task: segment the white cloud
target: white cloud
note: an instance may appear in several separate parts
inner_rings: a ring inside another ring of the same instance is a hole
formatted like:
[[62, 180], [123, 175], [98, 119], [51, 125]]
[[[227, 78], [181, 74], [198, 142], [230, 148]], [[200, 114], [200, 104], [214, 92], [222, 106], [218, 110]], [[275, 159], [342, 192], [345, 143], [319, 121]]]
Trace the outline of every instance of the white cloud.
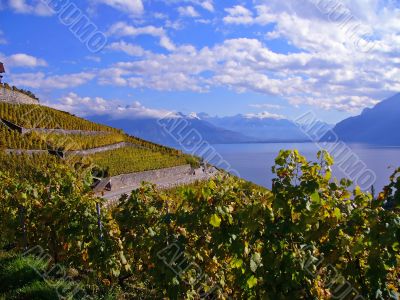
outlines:
[[[272, 0], [267, 3], [261, 0], [256, 0], [254, 6], [245, 7], [240, 4], [225, 10], [227, 14], [223, 20], [225, 24], [252, 26], [266, 26], [265, 35], [258, 38], [241, 38], [229, 39], [214, 45], [197, 49], [189, 45], [182, 46], [164, 45], [172, 50], [168, 55], [148, 52], [139, 59], [115, 64], [100, 77], [100, 83], [105, 84], [115, 82], [123, 86], [164, 90], [187, 90], [203, 92], [215, 87], [227, 87], [239, 92], [253, 91], [263, 94], [271, 94], [285, 98], [293, 105], [307, 104], [324, 108], [355, 112], [365, 107], [370, 106], [389, 95], [400, 91], [400, 25], [397, 21], [400, 15], [400, 9], [382, 0], [360, 1], [343, 1], [354, 16], [345, 26], [338, 19], [326, 14], [313, 4], [312, 0], [308, 2]], [[373, 29], [376, 46], [366, 53], [357, 48], [357, 44], [366, 42], [365, 33]], [[273, 52], [268, 46], [268, 39], [278, 39], [289, 45], [289, 53]], [[136, 35], [138, 28], [131, 28], [124, 33]], [[173, 3], [190, 3], [199, 2], [186, 0]], [[105, 74], [114, 74], [108, 82]], [[153, 36], [168, 36], [164, 33]]]
[[103, 3], [123, 12], [127, 12], [127, 13], [135, 15], [139, 15], [143, 13], [144, 11], [144, 6], [142, 2], [142, 0], [99, 0], [97, 2], [99, 3]]
[[240, 5], [236, 5], [236, 6], [229, 8], [225, 9], [225, 11], [229, 14], [225, 17], [224, 17], [223, 21], [228, 24], [249, 24], [253, 23], [253, 13], [245, 7]]
[[96, 76], [92, 73], [83, 72], [63, 75], [51, 75], [47, 76], [42, 72], [35, 73], [29, 73], [11, 74], [11, 82], [16, 86], [23, 87], [27, 87], [41, 89], [65, 89], [79, 86], [84, 84], [93, 79]]
[[[328, 109], [334, 109], [350, 111], [356, 111], [366, 106], [374, 105], [377, 99], [382, 99], [398, 88], [400, 83], [400, 68], [383, 66], [376, 55], [356, 58], [352, 52], [340, 55], [334, 51], [315, 52], [315, 51], [284, 54], [275, 53], [257, 39], [242, 38], [227, 40], [211, 48], [207, 47], [198, 50], [191, 46], [180, 46], [170, 55], [148, 53], [138, 60], [118, 63], [111, 68], [104, 70], [100, 77], [100, 84], [115, 84], [137, 88], [145, 88], [168, 91], [179, 90], [187, 90], [199, 92], [203, 92], [213, 87], [228, 87], [238, 92], [253, 91], [263, 94], [279, 96], [287, 99], [292, 105], [308, 104]], [[374, 74], [368, 71], [374, 69]]]
[[137, 27], [136, 27], [129, 25], [125, 22], [118, 22], [114, 24], [113, 24], [108, 31], [109, 36], [113, 35], [120, 36], [131, 36], [133, 37], [141, 35], [149, 35], [157, 37], [165, 35], [165, 32], [163, 28], [153, 26]]
[[15, 54], [10, 56], [6, 58], [6, 62], [11, 66], [20, 67], [34, 67], [47, 66], [47, 64], [45, 60], [37, 58], [36, 57], [25, 54], [19, 53], [20, 54]]
[[213, 1], [211, 0], [207, 0], [209, 1], [201, 1], [200, 6], [201, 6], [205, 9], [211, 12], [214, 12], [214, 8]]
[[172, 21], [168, 19], [167, 21], [166, 19], [165, 26], [163, 27], [167, 28], [171, 28], [175, 30], [182, 30], [184, 27], [183, 21], [179, 20]]
[[178, 4], [182, 3], [187, 4], [192, 4], [201, 7], [201, 8], [210, 12], [214, 12], [215, 10], [214, 5], [214, 1], [212, 0], [168, 0], [164, 2], [169, 3], [178, 3]]
[[245, 118], [252, 119], [274, 119], [278, 120], [281, 119], [285, 119], [285, 116], [277, 114], [266, 112], [268, 111], [265, 111], [260, 113], [254, 114], [244, 114]]
[[9, 6], [14, 12], [24, 14], [32, 14], [40, 16], [51, 16], [53, 13], [51, 9], [45, 4], [40, 0], [27, 1], [25, 0], [9, 0], [8, 3]]
[[144, 118], [162, 118], [167, 115], [175, 116], [175, 113], [166, 110], [147, 108], [138, 101], [134, 101], [129, 105], [122, 105], [122, 102], [117, 100], [108, 100], [101, 97], [82, 97], [72, 92], [62, 97], [61, 97], [57, 103], [46, 103], [44, 104], [54, 108], [73, 113], [81, 116], [94, 115], [105, 115], [110, 116], [116, 119], [123, 118], [133, 119]]
[[26, 54], [22, 53], [19, 53], [8, 56], [4, 56], [4, 55], [0, 53], [0, 59], [6, 66], [11, 67], [30, 67], [30, 68], [47, 66], [47, 64], [45, 60]]
[[195, 9], [193, 6], [187, 6], [185, 7], [180, 7], [179, 6], [178, 11], [181, 16], [188, 17], [198, 17], [199, 15], [199, 14]]
[[[391, 94], [400, 91], [400, 22], [400, 9], [392, 1], [376, 0], [343, 0], [344, 7], [339, 10], [354, 16], [346, 25], [334, 14], [328, 14], [314, 4], [322, 1], [274, 0], [255, 0], [246, 6], [238, 5], [227, 8], [222, 22], [231, 30], [244, 24], [248, 31], [241, 30], [242, 38], [227, 39], [205, 47], [196, 47], [189, 45], [176, 45], [168, 35], [167, 28], [181, 29], [182, 24], [169, 20], [167, 16], [159, 15], [158, 24], [165, 23], [164, 27], [148, 25], [148, 19], [131, 21], [137, 25], [121, 22], [115, 23], [108, 31], [110, 39], [123, 37], [127, 40], [111, 40], [108, 50], [124, 52], [132, 57], [103, 69], [75, 74], [57, 76], [40, 73], [15, 74], [15, 79], [33, 86], [63, 88], [79, 85], [97, 76], [98, 83], [130, 87], [137, 89], [153, 89], [163, 91], [186, 91], [205, 92], [216, 87], [226, 87], [238, 92], [254, 91], [263, 94], [271, 94], [285, 98], [293, 105], [307, 104], [320, 107], [354, 112], [371, 105]], [[187, 0], [170, 0], [177, 7], [192, 7], [195, 12], [214, 11], [213, 1]], [[160, 46], [168, 50], [158, 54], [142, 48], [131, 39], [141, 35], [153, 36]], [[32, 67], [45, 65], [45, 61], [32, 57], [13, 57], [13, 63]], [[33, 13], [37, 3], [33, 1], [13, 1], [15, 11]], [[366, 42], [365, 33], [370, 31], [376, 42], [376, 46], [366, 53], [357, 48], [357, 44]], [[287, 53], [274, 52], [269, 45], [271, 39], [279, 39], [279, 43], [287, 44]], [[102, 1], [121, 10], [125, 1]], [[275, 107], [260, 105], [254, 108], [271, 110]], [[255, 35], [255, 31], [259, 32], [264, 27], [266, 32]]]
[[146, 53], [144, 49], [141, 47], [140, 46], [125, 42], [126, 41], [122, 41], [118, 42], [114, 42], [107, 46], [107, 50], [108, 49], [116, 51], [120, 51], [125, 53], [131, 56], [135, 56], [139, 57], [144, 55]]
[[171, 51], [175, 49], [175, 44], [168, 38], [167, 34], [163, 28], [159, 27], [152, 26], [138, 27], [131, 26], [124, 22], [119, 22], [112, 25], [108, 31], [108, 35], [111, 36], [123, 37], [124, 36], [135, 37], [141, 35], [148, 35], [158, 37], [160, 41], [160, 45], [166, 49]]

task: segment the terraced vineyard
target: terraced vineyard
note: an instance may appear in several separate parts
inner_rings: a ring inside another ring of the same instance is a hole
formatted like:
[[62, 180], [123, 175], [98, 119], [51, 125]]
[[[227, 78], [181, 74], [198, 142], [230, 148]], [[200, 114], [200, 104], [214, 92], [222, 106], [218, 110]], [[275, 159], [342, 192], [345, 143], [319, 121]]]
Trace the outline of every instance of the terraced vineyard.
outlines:
[[32, 134], [23, 135], [16, 131], [10, 129], [0, 122], [0, 148], [13, 149], [47, 149], [45, 141]]
[[[126, 142], [137, 145], [137, 147], [130, 147], [98, 153], [89, 156], [90, 163], [97, 166], [108, 176], [172, 167], [187, 164], [196, 166], [200, 163], [197, 158], [187, 155], [175, 149], [156, 144], [125, 134], [120, 130], [91, 122], [77, 117], [70, 114], [47, 107], [36, 105], [0, 103], [0, 118], [25, 128], [32, 129], [42, 128], [51, 129], [77, 130], [82, 132], [68, 132], [64, 134], [52, 132], [42, 132], [34, 131], [24, 134], [14, 129], [10, 129], [7, 125], [0, 122], [0, 148], [18, 150], [45, 150], [54, 149], [65, 151], [86, 150]], [[8, 165], [7, 160], [18, 161], [18, 168], [29, 168], [33, 165], [37, 164], [41, 165], [54, 162], [54, 156], [44, 153], [27, 156], [14, 155], [11, 159], [9, 155], [2, 158], [1, 169], [11, 168], [14, 164]], [[76, 163], [75, 159], [87, 162], [87, 158], [74, 158], [72, 163]], [[100, 131], [97, 135], [85, 131]]]
[[[0, 151], [0, 172], [8, 172], [25, 180], [34, 180], [38, 179], [41, 175], [36, 170], [46, 170], [50, 166], [55, 164], [60, 161], [56, 156], [43, 153], [31, 155], [21, 154], [6, 154]], [[73, 162], [69, 165], [75, 165], [75, 162]]]
[[71, 150], [82, 150], [95, 148], [127, 141], [127, 136], [119, 133], [108, 133], [110, 134], [94, 135], [96, 136], [89, 135], [75, 134], [71, 135], [53, 134], [42, 134], [38, 135], [39, 138], [46, 141], [50, 145], [54, 148], [58, 149]]
[[51, 133], [39, 133], [33, 132], [26, 134], [21, 134], [17, 131], [11, 130], [0, 122], [0, 145], [2, 148], [11, 149], [37, 150], [58, 149], [62, 149], [67, 151], [82, 150], [90, 149], [123, 142], [128, 140], [127, 136], [120, 133], [112, 133], [114, 132], [96, 135], [72, 134], [67, 135]]
[[38, 105], [18, 104], [0, 103], [0, 117], [25, 128], [45, 128], [54, 129], [59, 128], [67, 130], [105, 131], [116, 132], [121, 132], [120, 130], [103, 125], [97, 124], [62, 111], [56, 110], [49, 107]]
[[182, 154], [176, 155], [156, 151], [149, 149], [129, 147], [125, 147], [119, 149], [98, 153], [88, 156], [107, 176], [115, 176], [115, 175], [152, 170], [177, 166], [191, 163], [190, 157]]

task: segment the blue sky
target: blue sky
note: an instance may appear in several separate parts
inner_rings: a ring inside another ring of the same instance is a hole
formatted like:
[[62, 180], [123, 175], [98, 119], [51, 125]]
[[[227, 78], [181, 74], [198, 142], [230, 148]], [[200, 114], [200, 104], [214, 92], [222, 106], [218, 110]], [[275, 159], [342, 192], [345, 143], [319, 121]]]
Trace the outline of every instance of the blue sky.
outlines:
[[[36, 92], [44, 103], [82, 115], [111, 113], [115, 116], [135, 117], [160, 116], [168, 111], [199, 112], [221, 115], [248, 114], [255, 117], [287, 118], [292, 119], [309, 110], [315, 111], [322, 120], [332, 123], [355, 114], [400, 90], [400, 10], [396, 1], [380, 0], [307, 0], [233, 1], [193, 0], [90, 0], [84, 1], [62, 0], [0, 0], [0, 61], [4, 61], [7, 72], [5, 81]], [[85, 36], [76, 31], [81, 26], [72, 24], [83, 18], [94, 27]], [[99, 38], [97, 45], [89, 46], [87, 40], [96, 33]]]

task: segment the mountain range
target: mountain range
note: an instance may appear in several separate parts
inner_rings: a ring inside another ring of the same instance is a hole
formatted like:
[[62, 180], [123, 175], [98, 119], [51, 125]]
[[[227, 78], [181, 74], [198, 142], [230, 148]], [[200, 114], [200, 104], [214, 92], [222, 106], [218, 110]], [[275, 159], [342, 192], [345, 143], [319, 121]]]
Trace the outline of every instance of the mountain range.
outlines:
[[[245, 143], [280, 142], [307, 142], [310, 140], [295, 123], [287, 119], [266, 115], [245, 115], [241, 114], [223, 117], [211, 116], [205, 113], [192, 113], [188, 115], [177, 113], [171, 119], [180, 119], [185, 121], [190, 129], [196, 130], [204, 140], [212, 144]], [[382, 101], [372, 108], [366, 108], [360, 115], [345, 119], [334, 126], [321, 122], [322, 126], [333, 130], [341, 140], [346, 142], [396, 146], [400, 145], [400, 93], [394, 96]], [[128, 133], [153, 142], [171, 146], [179, 146], [179, 142], [172, 136], [161, 128], [156, 118], [116, 119], [111, 116], [103, 115], [99, 116], [89, 116], [90, 120], [122, 129]]]
[[359, 116], [351, 117], [340, 122], [332, 129], [342, 141], [356, 143], [360, 143], [376, 145], [400, 146], [400, 94], [393, 95], [394, 96], [382, 101], [372, 108], [366, 108]]
[[[308, 141], [307, 136], [291, 121], [284, 119], [252, 117], [245, 115], [239, 115], [227, 117], [222, 117], [210, 116], [204, 113], [192, 113], [188, 115], [179, 113], [170, 118], [173, 123], [176, 118], [183, 120], [188, 125], [186, 130], [192, 129], [196, 130], [202, 137], [206, 141], [212, 144], [247, 143], [276, 142], [304, 142]], [[106, 124], [113, 127], [119, 128], [130, 134], [153, 142], [175, 147], [179, 144], [174, 137], [160, 127], [158, 119], [154, 118], [116, 119], [111, 116], [104, 115], [88, 116], [91, 121]], [[168, 123], [168, 120], [163, 121]]]
[[[171, 134], [160, 126], [158, 119], [152, 118], [122, 119], [117, 119], [104, 115], [102, 116], [93, 116], [87, 117], [92, 121], [105, 124], [121, 129], [130, 134], [146, 140], [165, 145], [179, 147], [179, 141]], [[185, 121], [186, 127], [180, 135], [180, 136], [184, 136], [189, 130], [194, 129], [202, 136], [202, 139], [212, 144], [239, 143], [243, 143], [256, 142], [257, 140], [242, 133], [219, 127], [205, 120], [201, 120], [193, 115], [188, 115], [178, 114], [178, 118]], [[176, 122], [176, 116], [170, 119], [172, 122]], [[168, 119], [163, 121], [168, 123]]]

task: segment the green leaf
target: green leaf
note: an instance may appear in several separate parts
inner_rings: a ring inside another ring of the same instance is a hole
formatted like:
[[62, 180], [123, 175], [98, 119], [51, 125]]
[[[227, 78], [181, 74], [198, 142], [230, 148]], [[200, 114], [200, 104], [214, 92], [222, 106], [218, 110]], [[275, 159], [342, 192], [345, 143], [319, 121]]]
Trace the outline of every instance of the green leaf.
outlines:
[[342, 214], [339, 208], [335, 208], [333, 214], [337, 219], [341, 219], [342, 215]]
[[399, 251], [399, 244], [400, 246], [399, 242], [395, 242], [392, 246], [392, 248], [395, 252]]
[[242, 259], [234, 258], [231, 262], [231, 266], [233, 269], [238, 268], [240, 268], [242, 266], [243, 262], [243, 260]]
[[258, 282], [257, 278], [253, 277], [255, 276], [253, 274], [247, 281], [247, 285], [250, 289], [254, 287], [257, 283]]
[[312, 201], [312, 202], [319, 203], [320, 203], [320, 197], [318, 191], [315, 191], [310, 197]]
[[217, 228], [220, 227], [221, 222], [221, 218], [216, 214], [213, 214], [210, 219], [210, 222], [209, 222], [212, 226]]

